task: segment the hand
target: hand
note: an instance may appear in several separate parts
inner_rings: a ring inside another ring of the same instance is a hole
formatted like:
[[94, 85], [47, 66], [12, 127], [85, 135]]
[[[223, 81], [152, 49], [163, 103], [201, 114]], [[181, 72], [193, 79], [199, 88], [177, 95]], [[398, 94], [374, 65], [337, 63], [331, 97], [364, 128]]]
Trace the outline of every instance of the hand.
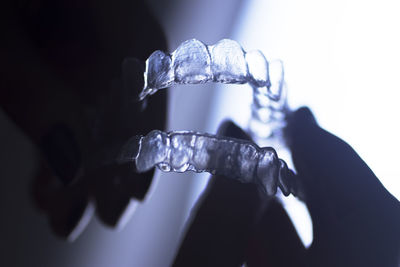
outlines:
[[[306, 250], [301, 243], [286, 213], [276, 200], [263, 198], [258, 195], [256, 190], [249, 185], [238, 184], [224, 177], [213, 177], [207, 190], [198, 205], [197, 212], [179, 251], [174, 266], [240, 266], [244, 261], [249, 266], [397, 266], [399, 260], [400, 244], [400, 206], [398, 201], [387, 192], [372, 172], [349, 145], [319, 127], [311, 113], [306, 107], [292, 113], [288, 120], [288, 125], [285, 131], [285, 138], [291, 151], [301, 189], [301, 196], [309, 209], [313, 223], [314, 240], [310, 248]], [[227, 133], [238, 138], [243, 135], [238, 128], [231, 124]]]
[[[124, 86], [121, 76], [121, 64], [126, 57], [134, 57], [144, 60], [156, 49], [166, 49], [166, 41], [163, 33], [143, 1], [115, 1], [111, 3], [60, 0], [56, 1], [37, 1], [34, 5], [29, 1], [5, 5], [5, 22], [1, 24], [4, 42], [0, 49], [1, 60], [0, 64], [2, 85], [0, 92], [0, 106], [6, 113], [37, 146], [40, 153], [40, 169], [33, 183], [33, 192], [35, 203], [47, 215], [53, 231], [64, 238], [70, 238], [81, 220], [90, 210], [90, 201], [95, 199], [97, 214], [104, 223], [115, 227], [132, 198], [143, 199], [152, 180], [152, 172], [144, 175], [134, 173], [128, 166], [112, 164], [122, 146], [131, 136], [146, 133], [154, 129], [164, 129], [166, 114], [166, 90], [149, 99], [146, 110], [135, 100], [143, 85], [139, 83], [144, 74], [132, 64], [124, 64], [124, 69], [130, 72], [131, 77]], [[14, 179], [14, 177], [3, 177], [3, 179]]]
[[313, 224], [314, 240], [307, 253], [306, 262], [308, 266], [398, 266], [400, 258], [400, 206], [398, 201], [385, 189], [378, 179], [365, 163], [349, 145], [337, 137], [327, 132], [319, 127], [309, 109], [303, 108], [289, 116], [286, 137], [303, 190], [305, 202], [310, 212]]

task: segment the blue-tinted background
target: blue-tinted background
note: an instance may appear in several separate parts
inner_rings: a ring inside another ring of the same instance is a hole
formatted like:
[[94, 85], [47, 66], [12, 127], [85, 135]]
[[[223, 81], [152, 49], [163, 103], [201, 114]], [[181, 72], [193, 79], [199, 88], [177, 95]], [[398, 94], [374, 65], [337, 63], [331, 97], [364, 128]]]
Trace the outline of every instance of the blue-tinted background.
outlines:
[[[171, 52], [183, 41], [193, 37], [211, 45], [223, 38], [232, 38], [242, 44], [245, 50], [260, 49], [269, 58], [279, 58], [284, 61], [289, 92], [289, 104], [294, 109], [302, 105], [310, 106], [322, 126], [345, 140], [354, 147], [393, 195], [400, 199], [400, 189], [398, 159], [400, 129], [395, 122], [400, 114], [399, 99], [400, 82], [398, 78], [400, 57], [400, 39], [397, 28], [400, 22], [398, 1], [383, 0], [379, 1], [343, 0], [335, 1], [255, 0], [243, 1], [235, 0], [163, 1], [153, 0], [148, 2], [165, 30]], [[172, 262], [191, 208], [207, 181], [207, 175], [191, 174], [158, 174], [143, 204], [132, 201], [131, 216], [120, 230], [106, 228], [97, 219], [93, 220], [80, 238], [72, 244], [58, 239], [51, 233], [44, 216], [36, 211], [28, 194], [28, 187], [37, 164], [37, 152], [29, 141], [1, 111], [0, 116], [0, 195], [2, 215], [0, 226], [0, 266], [167, 266]], [[173, 130], [191, 130], [215, 132], [222, 119], [229, 117], [245, 128], [248, 119], [251, 90], [245, 86], [209, 85], [177, 87], [170, 91], [168, 129]], [[311, 230], [304, 207], [292, 199], [285, 202], [290, 213], [295, 220], [300, 221], [298, 229], [307, 245], [311, 242]], [[289, 155], [283, 151], [281, 156], [289, 161]]]

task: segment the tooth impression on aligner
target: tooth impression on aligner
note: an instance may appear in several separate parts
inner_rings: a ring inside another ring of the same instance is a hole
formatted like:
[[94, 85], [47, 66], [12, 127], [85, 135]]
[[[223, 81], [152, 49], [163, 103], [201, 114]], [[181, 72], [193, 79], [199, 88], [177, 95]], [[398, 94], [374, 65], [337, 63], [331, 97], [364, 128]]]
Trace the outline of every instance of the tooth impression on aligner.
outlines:
[[209, 50], [211, 51], [211, 63], [212, 61], [211, 69], [214, 77], [214, 81], [225, 83], [246, 83], [248, 75], [247, 66], [245, 59], [244, 52], [241, 46], [236, 42], [232, 40], [227, 39], [223, 39], [213, 46], [209, 46]]
[[[200, 172], [207, 172], [232, 178], [244, 183], [256, 183], [268, 195], [274, 195], [278, 186], [282, 188], [285, 193], [293, 192], [290, 182], [291, 180], [285, 176], [290, 174], [284, 161], [278, 158], [276, 151], [270, 147], [261, 148], [252, 142], [231, 138], [216, 136], [203, 133], [191, 132], [171, 132], [167, 133], [155, 130], [143, 137], [134, 137], [132, 142], [137, 142], [139, 148], [134, 157], [130, 156], [121, 161], [134, 161], [138, 172], [145, 172], [156, 166], [164, 171], [183, 172], [189, 171]], [[128, 153], [122, 153], [122, 155], [131, 155]]]
[[172, 60], [170, 55], [158, 50], [153, 52], [146, 62], [146, 67], [144, 75], [144, 89], [141, 95], [145, 92], [147, 96], [147, 94], [152, 94], [156, 92], [160, 88], [165, 88], [172, 85], [174, 81], [174, 74], [171, 68], [171, 64]]
[[211, 59], [206, 45], [199, 41], [194, 39], [183, 42], [172, 54], [172, 67], [174, 71], [175, 77], [175, 82], [180, 84], [191, 83], [203, 83], [207, 81], [212, 79], [212, 75], [211, 71], [210, 66]]
[[253, 84], [257, 87], [268, 87], [270, 86], [269, 75], [269, 64], [268, 62], [262, 53], [258, 50], [253, 50], [248, 52], [247, 52], [245, 56], [248, 68], [249, 73], [251, 73], [251, 77], [253, 81]]

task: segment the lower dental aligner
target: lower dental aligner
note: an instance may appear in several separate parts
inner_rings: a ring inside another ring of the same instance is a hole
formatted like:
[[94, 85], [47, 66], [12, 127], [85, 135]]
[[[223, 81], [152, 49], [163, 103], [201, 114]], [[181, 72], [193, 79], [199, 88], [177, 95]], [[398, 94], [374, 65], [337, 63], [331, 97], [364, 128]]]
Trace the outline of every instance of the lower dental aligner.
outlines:
[[208, 172], [215, 175], [221, 175], [232, 178], [244, 183], [255, 183], [259, 185], [263, 192], [270, 196], [275, 194], [278, 186], [285, 195], [296, 194], [296, 189], [294, 177], [294, 173], [289, 169], [284, 161], [278, 158], [276, 151], [270, 147], [261, 148], [249, 141], [194, 132], [164, 132], [155, 130], [144, 136], [135, 136], [126, 144], [119, 158], [119, 162], [135, 162], [137, 172], [146, 172], [156, 166], [163, 171], [168, 172], [184, 172], [188, 171], [201, 172]]
[[143, 99], [148, 95], [153, 94], [160, 89], [168, 87], [177, 84], [197, 84], [209, 82], [208, 81], [232, 84], [243, 84], [248, 83], [254, 88], [266, 88], [265, 93], [271, 99], [277, 101], [280, 97], [280, 92], [283, 81], [278, 81], [278, 84], [271, 84], [269, 73], [269, 63], [261, 52], [257, 50], [246, 52], [243, 49], [236, 41], [225, 39], [221, 40], [214, 45], [207, 45], [195, 39], [184, 41], [174, 52], [170, 54], [158, 50], [152, 53], [146, 61], [146, 67], [144, 75], [144, 87], [139, 97]]

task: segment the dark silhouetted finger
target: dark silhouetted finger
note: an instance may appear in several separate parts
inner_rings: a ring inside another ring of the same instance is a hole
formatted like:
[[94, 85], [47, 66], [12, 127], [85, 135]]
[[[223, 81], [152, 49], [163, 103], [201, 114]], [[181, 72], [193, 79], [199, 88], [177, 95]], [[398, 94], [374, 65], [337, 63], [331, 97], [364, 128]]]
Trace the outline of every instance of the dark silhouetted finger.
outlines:
[[32, 192], [35, 203], [41, 211], [43, 211], [47, 216], [52, 229], [59, 237], [73, 241], [77, 238], [84, 229], [90, 220], [94, 212], [94, 205], [90, 202], [87, 187], [81, 180], [67, 186], [61, 182], [61, 180], [54, 177], [52, 171], [43, 161], [41, 168], [32, 184]]
[[131, 204], [136, 201], [144, 198], [150, 186], [154, 172], [154, 170], [140, 174], [136, 173], [133, 164], [125, 164], [121, 165], [117, 164], [104, 166], [90, 176], [91, 191], [96, 200], [96, 212], [101, 221], [107, 225], [113, 227], [122, 227], [124, 223], [121, 224], [121, 220], [125, 221], [129, 219], [127, 216], [132, 213]]

